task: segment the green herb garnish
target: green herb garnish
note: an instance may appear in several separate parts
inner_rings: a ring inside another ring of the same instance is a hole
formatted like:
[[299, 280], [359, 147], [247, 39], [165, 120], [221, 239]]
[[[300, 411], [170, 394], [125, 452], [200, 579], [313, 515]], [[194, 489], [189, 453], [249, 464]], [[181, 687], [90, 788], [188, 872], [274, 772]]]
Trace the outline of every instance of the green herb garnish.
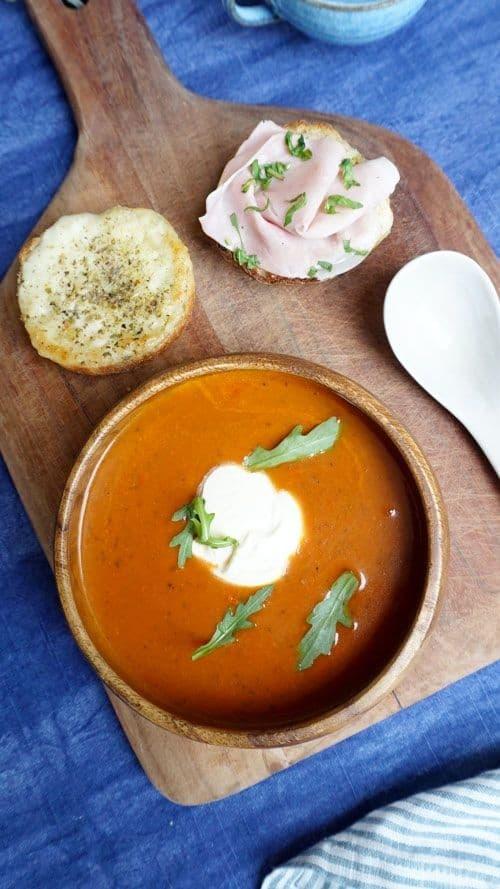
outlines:
[[260, 266], [260, 261], [256, 255], [254, 254], [249, 255], [245, 250], [237, 217], [234, 211], [230, 216], [230, 221], [239, 238], [241, 246], [234, 249], [232, 254], [235, 261], [241, 266], [245, 267], [250, 270], [254, 269]]
[[267, 585], [258, 590], [245, 601], [238, 604], [234, 612], [230, 609], [225, 613], [222, 619], [217, 625], [213, 635], [209, 641], [195, 650], [192, 655], [192, 660], [196, 660], [209, 654], [219, 648], [231, 644], [236, 641], [234, 635], [236, 631], [256, 626], [248, 618], [262, 609], [273, 590], [273, 585]]
[[346, 188], [349, 189], [354, 186], [358, 186], [361, 184], [353, 178], [353, 168], [356, 162], [357, 161], [350, 158], [346, 158], [341, 161], [340, 166], [340, 171], [343, 179], [343, 183]]
[[170, 540], [170, 547], [179, 547], [178, 558], [178, 567], [183, 568], [188, 558], [192, 557], [192, 546], [194, 539], [211, 548], [219, 548], [238, 545], [238, 541], [231, 537], [225, 536], [218, 537], [210, 534], [210, 528], [215, 514], [206, 512], [205, 500], [198, 494], [193, 500], [176, 511], [172, 516], [172, 521], [186, 521], [187, 523], [184, 529]]
[[344, 240], [343, 243], [345, 253], [353, 254], [361, 256], [365, 256], [369, 254], [370, 250], [359, 250], [351, 246], [350, 240]]
[[341, 424], [339, 419], [332, 417], [309, 430], [308, 434], [303, 434], [303, 425], [297, 425], [292, 430], [280, 443], [270, 450], [258, 446], [243, 462], [245, 467], [251, 471], [257, 471], [272, 468], [280, 465], [319, 455], [333, 447], [339, 435]]
[[309, 278], [315, 278], [317, 275], [319, 270], [322, 269], [329, 272], [333, 271], [333, 264], [329, 262], [320, 260], [317, 264], [317, 267], [313, 266], [309, 268], [307, 274]]
[[171, 539], [169, 546], [172, 547], [178, 546], [179, 548], [177, 562], [179, 568], [184, 568], [187, 560], [192, 557], [192, 544], [194, 539], [194, 535], [190, 523], [188, 523], [185, 528]]
[[322, 601], [318, 603], [307, 617], [307, 622], [311, 627], [303, 637], [298, 647], [299, 657], [296, 668], [300, 671], [310, 668], [319, 655], [329, 655], [336, 642], [337, 634], [337, 623], [347, 628], [353, 628], [354, 622], [347, 607], [350, 599], [359, 587], [359, 579], [351, 572], [345, 572], [334, 582]]
[[297, 211], [305, 206], [307, 202], [307, 197], [305, 191], [288, 201], [291, 205], [287, 211], [284, 219], [284, 223], [285, 227], [291, 223], [293, 216]]
[[290, 154], [303, 160], [309, 160], [312, 156], [312, 151], [306, 147], [304, 136], [301, 134], [298, 135], [296, 143], [293, 143], [293, 139], [294, 135], [291, 131], [287, 131], [285, 138], [286, 145]]
[[354, 201], [344, 196], [337, 194], [331, 195], [326, 199], [324, 206], [324, 212], [328, 214], [335, 214], [338, 207], [344, 207], [352, 209], [358, 209], [363, 207], [363, 204], [357, 201]]
[[263, 190], [267, 190], [269, 187], [273, 178], [283, 180], [285, 172], [289, 168], [289, 164], [279, 161], [267, 164], [260, 164], [258, 160], [254, 159], [248, 168], [251, 174], [250, 178], [245, 181], [241, 188], [242, 192], [246, 193], [253, 184]]
[[232, 226], [235, 230], [237, 234], [240, 241], [241, 247], [244, 248], [244, 246], [238, 221], [237, 216], [234, 211], [230, 216], [230, 221]]
[[254, 211], [260, 213], [262, 213], [267, 210], [270, 204], [270, 200], [268, 196], [265, 206], [260, 207], [256, 205], [251, 205], [244, 208], [245, 212]]
[[245, 267], [250, 270], [260, 267], [260, 261], [255, 254], [248, 255], [243, 248], [236, 248], [233, 252], [233, 257], [240, 266]]

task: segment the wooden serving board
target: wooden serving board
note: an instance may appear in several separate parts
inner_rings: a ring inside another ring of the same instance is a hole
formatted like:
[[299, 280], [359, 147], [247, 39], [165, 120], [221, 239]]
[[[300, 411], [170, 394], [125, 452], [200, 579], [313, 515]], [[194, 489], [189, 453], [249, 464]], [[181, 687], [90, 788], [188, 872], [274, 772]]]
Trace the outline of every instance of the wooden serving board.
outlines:
[[[115, 204], [151, 207], [167, 216], [191, 250], [197, 287], [196, 307], [190, 323], [178, 341], [160, 357], [131, 373], [100, 378], [78, 376], [42, 359], [32, 349], [18, 316], [13, 265], [2, 287], [0, 311], [0, 443], [5, 460], [49, 560], [58, 503], [72, 462], [94, 425], [125, 393], [163, 368], [189, 360], [236, 351], [275, 351], [312, 359], [356, 379], [388, 405], [416, 437], [436, 470], [449, 512], [452, 545], [447, 594], [436, 628], [407, 676], [394, 693], [342, 733], [343, 738], [424, 697], [499, 656], [499, 613], [495, 596], [499, 589], [497, 484], [492, 470], [462, 427], [409, 379], [392, 355], [383, 331], [382, 306], [385, 289], [396, 271], [415, 255], [440, 248], [460, 250], [474, 257], [494, 277], [494, 254], [446, 177], [422, 151], [396, 135], [364, 122], [292, 110], [234, 105], [211, 101], [190, 94], [171, 76], [131, 0], [100, 0], [74, 12], [57, 0], [25, 0], [64, 82], [77, 120], [79, 135], [73, 168], [35, 230], [39, 232], [64, 213], [101, 210]], [[356, 271], [330, 283], [289, 287], [261, 285], [225, 262], [203, 236], [197, 220], [226, 160], [260, 119], [270, 118], [282, 124], [301, 116], [331, 120], [367, 158], [385, 154], [396, 162], [402, 177], [393, 202], [395, 224], [391, 237]], [[340, 735], [292, 748], [267, 751], [215, 748], [166, 733], [146, 721], [111, 695], [112, 705], [142, 765], [157, 788], [176, 802], [191, 804], [217, 799], [254, 783], [333, 743]]]

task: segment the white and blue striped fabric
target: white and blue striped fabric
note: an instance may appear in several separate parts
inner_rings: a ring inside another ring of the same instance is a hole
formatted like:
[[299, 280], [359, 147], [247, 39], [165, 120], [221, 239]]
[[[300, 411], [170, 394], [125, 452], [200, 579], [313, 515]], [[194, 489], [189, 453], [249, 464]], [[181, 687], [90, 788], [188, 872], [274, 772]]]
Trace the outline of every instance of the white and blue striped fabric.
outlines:
[[319, 843], [284, 866], [273, 871], [264, 881], [261, 889], [404, 889], [486, 889], [500, 889], [500, 770], [483, 773], [475, 778], [419, 794], [371, 813], [344, 831]]

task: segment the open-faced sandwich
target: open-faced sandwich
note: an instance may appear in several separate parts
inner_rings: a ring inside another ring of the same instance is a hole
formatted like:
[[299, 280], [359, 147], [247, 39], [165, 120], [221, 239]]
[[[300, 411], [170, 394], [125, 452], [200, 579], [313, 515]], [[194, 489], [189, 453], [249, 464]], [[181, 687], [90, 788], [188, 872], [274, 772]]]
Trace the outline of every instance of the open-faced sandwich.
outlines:
[[392, 162], [384, 157], [366, 161], [330, 124], [298, 121], [284, 128], [270, 121], [261, 121], [224, 168], [217, 188], [207, 198], [206, 213], [200, 220], [203, 231], [224, 249], [225, 255], [249, 274], [267, 283], [297, 279], [322, 280], [337, 276], [357, 266], [390, 232], [393, 220], [389, 198], [399, 180], [398, 170]]
[[28, 242], [21, 252], [18, 279], [18, 299], [22, 318], [34, 347], [40, 355], [58, 363], [68, 369], [88, 374], [108, 374], [132, 368], [161, 351], [183, 328], [188, 319], [194, 298], [194, 278], [188, 250], [165, 218], [150, 209], [134, 209], [117, 206], [100, 214], [84, 213], [62, 217], [41, 235]]

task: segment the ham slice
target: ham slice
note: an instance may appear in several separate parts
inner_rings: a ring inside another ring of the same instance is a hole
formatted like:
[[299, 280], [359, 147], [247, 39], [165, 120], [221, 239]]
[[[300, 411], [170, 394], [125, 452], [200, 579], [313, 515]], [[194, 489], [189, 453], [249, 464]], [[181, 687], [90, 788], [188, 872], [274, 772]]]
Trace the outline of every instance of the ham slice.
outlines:
[[[399, 181], [399, 172], [393, 163], [384, 157], [355, 163], [353, 176], [359, 185], [345, 187], [340, 164], [345, 157], [356, 157], [356, 152], [331, 135], [305, 135], [306, 143], [313, 155], [308, 161], [291, 155], [285, 141], [286, 130], [271, 121], [262, 121], [256, 127], [224, 169], [217, 189], [207, 196], [205, 215], [199, 219], [204, 232], [222, 246], [231, 251], [243, 245], [245, 254], [257, 256], [260, 269], [282, 277], [295, 278], [312, 277], [311, 268], [321, 279], [335, 276], [357, 265], [391, 228], [392, 216], [386, 202]], [[282, 179], [272, 178], [268, 189], [264, 190], [251, 178], [250, 166], [255, 159], [261, 165], [281, 162], [288, 165]], [[330, 195], [337, 195], [363, 205], [358, 208], [336, 206], [336, 213], [325, 213], [325, 202]], [[294, 212], [286, 226], [285, 218], [295, 199], [303, 193], [306, 197], [305, 204]], [[236, 215], [241, 238], [231, 220], [232, 214]], [[331, 270], [319, 267], [318, 262], [333, 266]], [[245, 209], [252, 206], [262, 208], [262, 212]], [[241, 188], [251, 180], [246, 192]]]

